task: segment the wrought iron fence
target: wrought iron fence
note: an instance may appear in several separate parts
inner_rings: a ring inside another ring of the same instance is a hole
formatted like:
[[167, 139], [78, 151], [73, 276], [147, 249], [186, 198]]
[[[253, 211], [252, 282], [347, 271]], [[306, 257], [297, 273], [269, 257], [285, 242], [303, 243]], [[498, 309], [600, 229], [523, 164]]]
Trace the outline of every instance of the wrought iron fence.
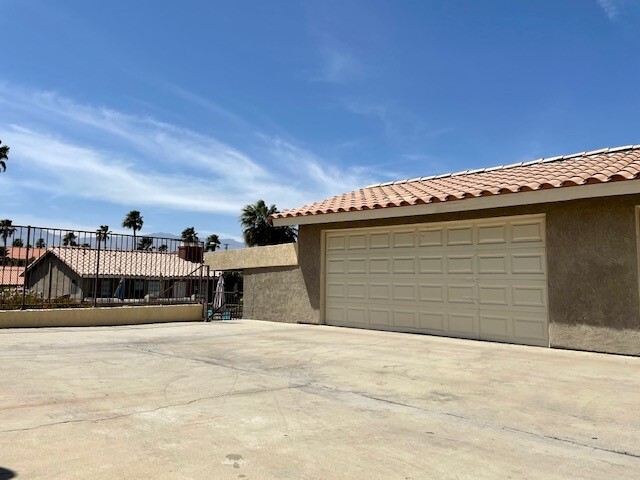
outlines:
[[0, 225], [0, 309], [43, 308], [97, 306], [115, 306], [137, 304], [172, 304], [195, 303], [206, 305], [214, 287], [214, 275], [203, 263], [203, 243], [194, 239], [186, 240], [115, 233], [105, 230], [89, 231], [14, 225]]

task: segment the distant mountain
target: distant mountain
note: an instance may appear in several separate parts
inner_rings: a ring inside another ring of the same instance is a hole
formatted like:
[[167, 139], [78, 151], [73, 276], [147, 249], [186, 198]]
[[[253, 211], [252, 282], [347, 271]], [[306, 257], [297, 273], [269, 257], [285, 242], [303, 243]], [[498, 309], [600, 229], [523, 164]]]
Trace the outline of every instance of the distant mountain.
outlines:
[[[32, 231], [30, 241], [31, 245], [34, 245], [38, 237], [42, 237], [47, 246], [58, 246], [62, 245], [62, 235], [50, 231], [37, 229]], [[126, 250], [133, 249], [133, 239], [129, 236], [120, 236], [113, 234], [107, 242], [108, 248], [114, 248], [120, 250]], [[97, 248], [94, 234], [84, 235], [86, 234], [75, 231], [77, 236], [76, 240], [79, 246], [86, 243], [92, 248]], [[174, 240], [180, 240], [181, 236], [164, 232], [138, 234], [138, 238], [144, 237], [156, 237]], [[226, 243], [229, 250], [244, 248], [245, 244], [235, 240], [220, 238], [221, 245], [219, 249], [224, 250]], [[27, 239], [27, 234], [26, 229], [22, 230], [18, 230], [8, 241], [7, 246], [11, 246], [13, 239], [17, 238], [21, 238], [26, 247]], [[170, 242], [169, 246], [171, 251], [177, 250], [178, 242]], [[162, 241], [156, 241], [153, 245], [162, 243]], [[206, 237], [200, 239], [205, 241]], [[0, 241], [0, 247], [2, 246]]]
[[[223, 250], [225, 249], [225, 244], [228, 244], [228, 249], [230, 250], [242, 248], [245, 248], [245, 244], [232, 239], [219, 238], [221, 244], [220, 249]], [[178, 239], [182, 238], [178, 235], [173, 234], [164, 232], [160, 232], [154, 233], [145, 234], [145, 236], [156, 237], [168, 238], [173, 239]], [[200, 239], [204, 241], [207, 237], [203, 235]]]

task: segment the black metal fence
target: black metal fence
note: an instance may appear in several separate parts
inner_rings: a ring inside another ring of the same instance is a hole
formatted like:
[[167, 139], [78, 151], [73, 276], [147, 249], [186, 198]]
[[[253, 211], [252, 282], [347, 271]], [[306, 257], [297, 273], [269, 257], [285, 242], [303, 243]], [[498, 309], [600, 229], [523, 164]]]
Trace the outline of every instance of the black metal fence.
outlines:
[[0, 224], [0, 309], [43, 308], [97, 306], [114, 306], [136, 304], [177, 304], [196, 303], [206, 305], [213, 292], [215, 284], [213, 273], [203, 264], [204, 244], [195, 238], [187, 240], [115, 233], [105, 230], [90, 231]]

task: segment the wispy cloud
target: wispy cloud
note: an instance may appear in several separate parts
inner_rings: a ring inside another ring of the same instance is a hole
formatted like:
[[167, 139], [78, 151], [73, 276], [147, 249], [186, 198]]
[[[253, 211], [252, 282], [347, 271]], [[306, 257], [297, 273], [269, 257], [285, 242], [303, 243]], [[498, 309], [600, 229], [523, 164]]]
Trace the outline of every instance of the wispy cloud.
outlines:
[[355, 80], [362, 77], [363, 71], [363, 67], [356, 57], [347, 47], [328, 37], [324, 36], [318, 40], [318, 52], [320, 63], [318, 70], [313, 76], [311, 80], [317, 82], [340, 83], [344, 83]]
[[619, 15], [620, 11], [619, 5], [616, 0], [597, 0], [598, 5], [602, 8], [607, 16], [610, 20], [614, 20]]
[[[341, 167], [290, 140], [279, 137], [247, 131], [246, 141], [241, 149], [216, 138], [148, 117], [137, 116], [107, 108], [80, 104], [51, 92], [34, 91], [12, 87], [0, 84], [0, 129], [3, 133], [3, 140], [12, 146], [11, 169], [18, 173], [11, 176], [11, 198], [21, 195], [26, 198], [39, 192], [50, 197], [95, 201], [125, 206], [129, 208], [151, 206], [177, 211], [202, 212], [237, 215], [243, 205], [261, 198], [282, 208], [292, 207], [365, 185], [373, 179], [369, 170], [356, 167]], [[8, 176], [3, 175], [0, 191], [4, 190]]]
[[349, 98], [342, 101], [341, 105], [348, 111], [354, 114], [367, 117], [372, 118], [382, 125], [384, 134], [391, 140], [402, 143], [428, 140], [445, 135], [454, 131], [453, 127], [434, 127], [427, 122], [422, 118], [409, 110], [390, 103], [373, 103], [353, 98]]

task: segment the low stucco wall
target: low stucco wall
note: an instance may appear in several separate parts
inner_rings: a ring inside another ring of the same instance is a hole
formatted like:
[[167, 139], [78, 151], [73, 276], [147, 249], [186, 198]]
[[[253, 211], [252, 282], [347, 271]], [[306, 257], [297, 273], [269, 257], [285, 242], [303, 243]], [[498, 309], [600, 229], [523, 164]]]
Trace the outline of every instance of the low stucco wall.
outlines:
[[224, 251], [209, 252], [204, 255], [204, 264], [209, 265], [212, 270], [241, 270], [253, 268], [281, 267], [298, 265], [298, 247], [297, 243], [288, 243], [279, 245], [255, 247]]
[[244, 318], [292, 323], [318, 323], [317, 313], [310, 303], [311, 294], [307, 290], [303, 273], [299, 267], [270, 267], [272, 268], [249, 269], [244, 271], [244, 299], [243, 314]]
[[123, 325], [185, 321], [199, 321], [203, 319], [203, 305], [155, 305], [153, 306], [138, 306], [56, 309], [44, 310], [40, 309], [0, 311], [0, 328], [51, 327], [74, 326], [96, 326]]

